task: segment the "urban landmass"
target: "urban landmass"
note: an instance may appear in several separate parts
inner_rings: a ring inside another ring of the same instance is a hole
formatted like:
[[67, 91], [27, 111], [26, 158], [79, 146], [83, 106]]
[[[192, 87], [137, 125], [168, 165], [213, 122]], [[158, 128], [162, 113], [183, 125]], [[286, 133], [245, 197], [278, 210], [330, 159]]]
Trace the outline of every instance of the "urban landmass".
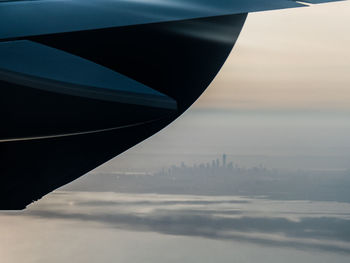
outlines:
[[242, 167], [230, 160], [227, 160], [227, 155], [223, 154], [220, 159], [218, 158], [209, 162], [191, 165], [186, 165], [184, 162], [179, 165], [174, 165], [166, 169], [153, 173], [108, 173], [90, 174], [64, 187], [65, 190], [84, 191], [106, 191], [126, 193], [147, 193], [170, 194], [213, 195], [231, 195], [250, 196], [273, 199], [284, 200], [307, 200], [330, 201], [350, 202], [350, 170], [288, 170], [270, 169], [260, 165], [249, 167]]

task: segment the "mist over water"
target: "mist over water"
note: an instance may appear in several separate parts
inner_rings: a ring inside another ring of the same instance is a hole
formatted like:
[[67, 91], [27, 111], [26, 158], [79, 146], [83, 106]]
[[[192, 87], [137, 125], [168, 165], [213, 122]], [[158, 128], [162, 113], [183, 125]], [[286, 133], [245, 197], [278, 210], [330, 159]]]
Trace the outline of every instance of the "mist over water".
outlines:
[[57, 191], [22, 212], [1, 213], [0, 222], [1, 257], [8, 262], [67, 262], [73, 260], [77, 262], [210, 262], [216, 260], [223, 262], [232, 262], [232, 258], [239, 262], [295, 262], [296, 258], [302, 262], [347, 262], [350, 254], [350, 203], [306, 201], [275, 201], [237, 196], [202, 196], [180, 195], [134, 194], [121, 194], [109, 192], [73, 192]]

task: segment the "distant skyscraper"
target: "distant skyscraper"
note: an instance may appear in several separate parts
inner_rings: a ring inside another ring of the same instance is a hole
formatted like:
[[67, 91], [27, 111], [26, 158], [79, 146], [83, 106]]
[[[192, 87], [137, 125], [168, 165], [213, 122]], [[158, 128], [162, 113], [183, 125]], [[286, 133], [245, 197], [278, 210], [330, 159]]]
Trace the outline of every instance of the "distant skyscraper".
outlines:
[[223, 159], [223, 167], [226, 167], [226, 154], [223, 154], [222, 161]]

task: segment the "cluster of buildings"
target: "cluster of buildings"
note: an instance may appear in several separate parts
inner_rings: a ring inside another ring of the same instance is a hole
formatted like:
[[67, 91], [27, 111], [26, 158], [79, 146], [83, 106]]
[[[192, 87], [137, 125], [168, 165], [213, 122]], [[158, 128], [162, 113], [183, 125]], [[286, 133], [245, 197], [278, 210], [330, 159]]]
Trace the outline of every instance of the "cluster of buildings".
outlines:
[[256, 167], [249, 168], [245, 168], [241, 167], [237, 164], [235, 164], [231, 161], [227, 163], [227, 155], [223, 153], [221, 160], [218, 158], [206, 163], [196, 164], [189, 166], [182, 162], [180, 166], [174, 165], [167, 169], [163, 169], [156, 175], [195, 175], [199, 174], [203, 176], [204, 175], [229, 175], [243, 173], [251, 171], [257, 172], [266, 171], [266, 168], [261, 165]]

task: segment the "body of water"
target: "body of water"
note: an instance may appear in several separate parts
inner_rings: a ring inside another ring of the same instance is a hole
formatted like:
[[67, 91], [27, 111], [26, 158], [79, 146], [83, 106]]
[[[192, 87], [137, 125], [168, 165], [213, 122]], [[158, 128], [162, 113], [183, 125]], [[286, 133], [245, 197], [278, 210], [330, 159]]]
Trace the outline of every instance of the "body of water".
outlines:
[[1, 262], [11, 263], [18, 262], [153, 262], [286, 262], [348, 262], [350, 255], [350, 204], [341, 202], [299, 201], [285, 201], [233, 196], [173, 195], [116, 193], [110, 192], [91, 192], [57, 191], [30, 206], [27, 210], [20, 212], [1, 212], [0, 217], [0, 246]]

